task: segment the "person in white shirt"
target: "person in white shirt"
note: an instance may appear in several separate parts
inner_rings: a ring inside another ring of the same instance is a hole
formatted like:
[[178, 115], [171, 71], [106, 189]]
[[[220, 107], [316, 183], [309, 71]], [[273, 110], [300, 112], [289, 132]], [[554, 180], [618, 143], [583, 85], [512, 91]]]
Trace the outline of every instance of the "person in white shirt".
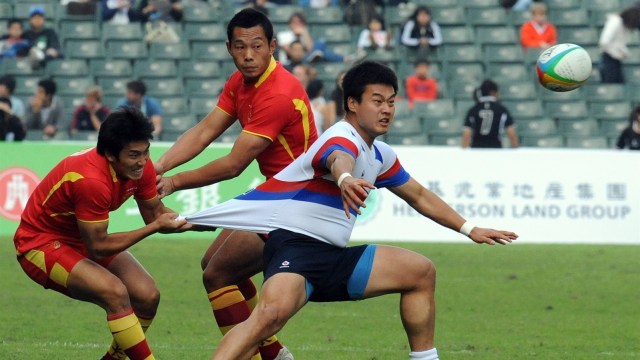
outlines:
[[599, 44], [601, 51], [601, 60], [599, 64], [599, 70], [602, 83], [625, 83], [622, 62], [629, 56], [629, 48], [627, 47], [632, 31], [637, 30], [640, 26], [640, 6], [632, 6], [625, 9], [620, 13], [616, 13], [608, 14], [604, 26], [600, 35]]
[[365, 61], [351, 68], [344, 77], [344, 105], [347, 112], [344, 120], [329, 128], [308, 150], [280, 172], [253, 190], [214, 207], [186, 217], [188, 223], [263, 233], [268, 233], [263, 255], [264, 279], [261, 298], [248, 319], [230, 330], [219, 344], [213, 359], [248, 359], [261, 341], [280, 330], [289, 319], [309, 301], [326, 302], [359, 300], [392, 293], [400, 293], [400, 312], [410, 347], [409, 360], [438, 360], [438, 355], [434, 343], [435, 319], [435, 268], [432, 262], [422, 255], [399, 247], [382, 245], [347, 246], [357, 217], [370, 191], [383, 186], [404, 200], [419, 213], [441, 225], [464, 234], [477, 243], [506, 245], [517, 238], [516, 233], [473, 226], [435, 194], [424, 187], [408, 174], [390, 146], [375, 138], [388, 132], [393, 120], [398, 81], [394, 71], [380, 63]]

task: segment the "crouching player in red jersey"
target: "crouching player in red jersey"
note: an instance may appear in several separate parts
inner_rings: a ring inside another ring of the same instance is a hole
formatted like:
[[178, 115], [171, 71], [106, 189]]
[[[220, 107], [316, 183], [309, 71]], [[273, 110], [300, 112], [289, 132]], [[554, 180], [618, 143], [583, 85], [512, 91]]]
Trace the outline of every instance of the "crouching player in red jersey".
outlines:
[[[159, 232], [181, 232], [192, 227], [165, 206], [157, 195], [155, 169], [148, 156], [153, 126], [139, 110], [125, 106], [111, 113], [101, 126], [96, 147], [72, 155], [64, 159], [48, 173], [29, 198], [14, 238], [18, 261], [27, 275], [45, 288], [52, 289], [72, 298], [96, 304], [106, 310], [108, 326], [113, 335], [113, 344], [103, 359], [154, 359], [144, 334], [156, 314], [160, 296], [153, 279], [127, 249], [147, 236]], [[108, 233], [109, 212], [117, 209], [133, 194], [146, 225], [136, 230], [116, 233]]]

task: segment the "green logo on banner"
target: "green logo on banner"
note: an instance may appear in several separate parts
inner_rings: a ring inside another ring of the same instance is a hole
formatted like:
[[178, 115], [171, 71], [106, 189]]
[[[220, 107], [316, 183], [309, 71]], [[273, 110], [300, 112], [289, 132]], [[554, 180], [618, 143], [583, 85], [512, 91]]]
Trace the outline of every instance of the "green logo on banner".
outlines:
[[356, 225], [361, 225], [366, 223], [371, 220], [376, 216], [379, 206], [381, 200], [380, 198], [380, 194], [379, 190], [372, 190], [365, 201], [366, 207], [360, 209], [362, 214], [357, 217]]

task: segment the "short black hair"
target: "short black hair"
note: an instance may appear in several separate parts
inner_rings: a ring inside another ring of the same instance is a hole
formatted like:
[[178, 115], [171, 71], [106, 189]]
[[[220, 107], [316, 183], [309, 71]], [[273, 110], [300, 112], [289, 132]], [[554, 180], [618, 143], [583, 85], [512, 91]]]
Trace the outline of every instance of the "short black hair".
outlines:
[[14, 76], [12, 75], [2, 75], [4, 76], [0, 76], [0, 85], [4, 85], [8, 90], [11, 95], [15, 91], [16, 85], [16, 80]]
[[137, 94], [139, 94], [143, 96], [146, 94], [146, 86], [144, 82], [140, 80], [132, 80], [126, 84], [126, 89], [131, 91]]
[[431, 63], [427, 58], [417, 58], [414, 62], [414, 67], [416, 67], [419, 65], [424, 64], [430, 67]]
[[318, 97], [324, 89], [324, 84], [322, 80], [318, 79], [312, 79], [308, 84], [306, 88], [307, 96], [308, 94], [309, 99], [313, 99]]
[[43, 79], [38, 82], [37, 86], [43, 88], [46, 94], [51, 96], [55, 95], [57, 88], [55, 81], [51, 79]]
[[398, 80], [396, 75], [393, 70], [386, 65], [375, 61], [365, 61], [355, 65], [345, 73], [342, 85], [343, 91], [343, 104], [345, 112], [349, 112], [348, 103], [348, 98], [352, 96], [359, 104], [362, 100], [362, 96], [367, 85], [374, 84], [380, 84], [392, 86], [396, 94], [398, 90]]
[[273, 40], [274, 32], [272, 23], [265, 14], [252, 8], [245, 8], [235, 14], [228, 24], [227, 29], [227, 33], [228, 41], [231, 42], [233, 35], [233, 30], [237, 27], [245, 29], [251, 28], [255, 26], [259, 26], [263, 28], [266, 38], [269, 43]]
[[7, 25], [7, 29], [8, 29], [15, 23], [19, 24], [22, 28], [23, 26], [22, 20], [21, 20], [17, 18], [12, 18], [8, 20]]
[[105, 156], [107, 152], [117, 157], [125, 146], [131, 142], [149, 140], [153, 139], [154, 126], [144, 114], [136, 108], [131, 106], [123, 106], [116, 109], [110, 113], [102, 124], [99, 130], [97, 145], [97, 151], [100, 155]]
[[481, 96], [489, 96], [492, 92], [496, 92], [500, 89], [499, 88], [498, 84], [493, 81], [489, 79], [483, 81], [479, 88]]

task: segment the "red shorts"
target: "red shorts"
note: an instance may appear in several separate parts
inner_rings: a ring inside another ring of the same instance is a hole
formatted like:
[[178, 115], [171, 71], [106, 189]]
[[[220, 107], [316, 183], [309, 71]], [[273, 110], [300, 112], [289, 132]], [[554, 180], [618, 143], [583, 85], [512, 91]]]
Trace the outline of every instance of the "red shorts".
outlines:
[[[23, 254], [18, 256], [17, 259], [23, 270], [32, 280], [46, 288], [54, 290], [64, 294], [70, 296], [67, 286], [68, 277], [71, 271], [78, 262], [85, 259], [89, 259], [85, 249], [80, 247], [76, 247], [57, 241], [51, 241], [39, 247], [30, 250]], [[109, 264], [118, 254], [98, 260], [91, 260], [106, 268]]]

